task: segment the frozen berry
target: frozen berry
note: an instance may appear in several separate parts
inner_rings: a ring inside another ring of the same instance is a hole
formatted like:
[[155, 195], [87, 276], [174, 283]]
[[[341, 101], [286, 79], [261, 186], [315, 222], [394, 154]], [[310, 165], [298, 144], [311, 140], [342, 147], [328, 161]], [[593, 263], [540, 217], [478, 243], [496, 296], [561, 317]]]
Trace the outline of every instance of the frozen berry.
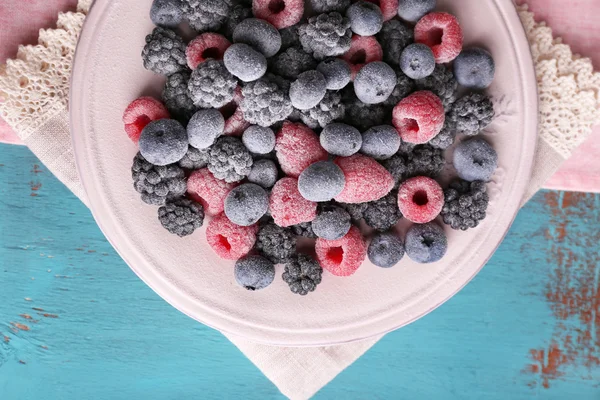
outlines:
[[298, 32], [298, 24], [285, 28], [279, 30], [281, 37], [281, 50], [287, 49], [291, 47], [296, 47], [301, 46], [299, 39]]
[[445, 118], [444, 108], [442, 103], [438, 96], [428, 91], [420, 91], [412, 94], [404, 99], [393, 108], [393, 124], [398, 131], [403, 141], [417, 144], [426, 143], [438, 134], [441, 130], [444, 124]]
[[472, 136], [478, 134], [490, 124], [494, 117], [495, 113], [493, 104], [491, 100], [487, 95], [479, 93], [470, 93], [456, 101], [449, 114], [450, 119], [454, 125], [457, 133]]
[[383, 49], [383, 60], [392, 66], [397, 66], [399, 61], [402, 50], [411, 43], [413, 42], [413, 29], [395, 18], [384, 23], [382, 28], [377, 37], [377, 38]]
[[278, 53], [281, 47], [281, 36], [279, 32], [275, 27], [265, 20], [254, 18], [247, 18], [235, 27], [233, 34], [234, 43], [243, 43], [251, 46], [268, 58], [273, 56]]
[[291, 230], [292, 229], [281, 227], [272, 223], [268, 223], [261, 225], [257, 234], [256, 249], [260, 254], [276, 264], [284, 263], [290, 261], [296, 254], [296, 238]]
[[267, 287], [273, 282], [275, 275], [275, 268], [274, 264], [265, 258], [257, 255], [249, 255], [237, 260], [234, 270], [235, 279], [238, 284], [248, 290], [254, 291], [263, 289]]
[[189, 94], [195, 105], [201, 108], [218, 108], [224, 106], [233, 99], [235, 90], [237, 86], [237, 81], [233, 75], [226, 69], [223, 62], [211, 59], [204, 62], [197, 67], [192, 73], [188, 85]]
[[454, 124], [450, 118], [446, 118], [444, 125], [442, 129], [439, 134], [430, 140], [428, 144], [435, 148], [439, 149], [444, 150], [448, 148], [453, 145], [456, 137], [456, 130]]
[[489, 181], [497, 167], [498, 155], [491, 145], [485, 140], [481, 138], [473, 138], [459, 143], [454, 152], [453, 157], [453, 163], [459, 177], [468, 181]]
[[243, 132], [242, 139], [243, 143], [250, 152], [257, 154], [267, 154], [274, 150], [275, 146], [275, 135], [272, 129], [256, 125], [252, 125]]
[[299, 111], [300, 118], [308, 127], [315, 129], [320, 127], [323, 128], [333, 121], [341, 119], [344, 117], [346, 108], [342, 100], [341, 94], [335, 91], [327, 91], [321, 102], [311, 109]]
[[345, 179], [344, 174], [340, 168], [332, 162], [328, 161], [319, 161], [306, 168], [300, 175], [298, 181], [298, 190], [304, 198], [311, 201], [320, 202], [329, 201], [341, 193], [345, 185]]
[[243, 134], [244, 130], [250, 126], [250, 123], [245, 120], [240, 104], [243, 99], [242, 91], [240, 87], [237, 87], [234, 93], [234, 96], [231, 102], [220, 108], [219, 110], [223, 115], [225, 119], [225, 125], [223, 134], [226, 135], [239, 136]]
[[398, 208], [397, 193], [394, 189], [392, 192], [380, 199], [372, 202], [367, 203], [367, 207], [362, 211], [362, 216], [366, 224], [373, 229], [380, 231], [385, 231], [395, 226], [402, 217], [402, 214]]
[[297, 257], [285, 264], [284, 273], [282, 274], [282, 278], [289, 286], [292, 292], [303, 296], [315, 290], [317, 285], [321, 283], [323, 270], [319, 263], [307, 255], [299, 254]]
[[401, 139], [398, 133], [394, 127], [387, 125], [381, 125], [370, 128], [362, 134], [362, 145], [360, 149], [360, 152], [377, 160], [382, 160], [390, 158], [400, 149]]
[[427, 90], [432, 92], [440, 98], [446, 110], [448, 110], [452, 104], [456, 101], [458, 93], [458, 83], [454, 77], [453, 72], [443, 65], [437, 64], [432, 74], [426, 78], [417, 80], [415, 82], [416, 87], [420, 90]]
[[179, 200], [170, 201], [158, 209], [158, 217], [163, 227], [171, 233], [175, 234], [181, 237], [191, 235], [197, 228], [201, 227], [204, 221], [204, 214], [203, 207], [199, 204], [187, 199], [177, 199]]
[[182, 2], [184, 17], [192, 28], [198, 32], [215, 31], [219, 29], [226, 21], [231, 8], [231, 0], [212, 0], [208, 1], [204, 0], [182, 0]]
[[257, 184], [251, 183], [245, 183], [231, 190], [228, 194], [225, 200], [224, 207], [225, 215], [235, 224], [243, 226], [248, 226], [258, 222], [259, 219], [264, 216], [267, 211], [269, 203], [268, 196], [265, 190]]
[[287, 90], [278, 83], [266, 76], [256, 81], [245, 84], [242, 90], [243, 98], [239, 106], [243, 112], [244, 118], [252, 124], [268, 127], [288, 117], [294, 111], [288, 95]]
[[427, 45], [416, 43], [408, 46], [404, 49], [401, 55], [399, 64], [402, 71], [411, 79], [422, 79], [431, 75], [435, 68], [436, 62], [432, 51]]
[[415, 42], [424, 44], [430, 47], [433, 52], [436, 63], [447, 63], [452, 61], [460, 54], [463, 44], [463, 35], [462, 30], [456, 17], [450, 14], [442, 12], [435, 12], [427, 15], [420, 19], [416, 25], [414, 30]]
[[142, 201], [147, 204], [160, 206], [165, 204], [166, 201], [177, 199], [185, 193], [186, 188], [185, 171], [176, 164], [161, 166], [157, 166], [150, 163], [139, 153], [134, 158], [131, 170], [135, 190], [141, 194]]
[[405, 252], [412, 260], [418, 263], [431, 263], [436, 262], [442, 259], [446, 253], [448, 244], [446, 235], [441, 227], [434, 223], [428, 223], [426, 224], [415, 224], [408, 229], [405, 240]]
[[210, 221], [206, 230], [206, 238], [208, 243], [216, 254], [223, 259], [232, 260], [236, 260], [248, 254], [252, 249], [256, 241], [257, 225], [245, 227], [234, 224], [227, 218], [225, 214], [220, 214]]
[[489, 201], [489, 197], [487, 193], [486, 183], [481, 181], [469, 182], [461, 179], [457, 179], [450, 184], [448, 189], [444, 192], [445, 196], [445, 203], [441, 213], [444, 223], [450, 225], [452, 229], [465, 231], [471, 228], [478, 226], [481, 221], [485, 219]]
[[367, 253], [370, 262], [379, 267], [384, 268], [391, 268], [400, 262], [403, 257], [405, 252], [404, 248], [404, 244], [400, 238], [394, 233], [389, 232], [387, 233], [379, 233], [374, 236], [369, 244]]
[[294, 80], [303, 72], [314, 69], [317, 64], [313, 57], [298, 46], [294, 46], [286, 49], [275, 56], [270, 60], [270, 71], [286, 79]]
[[436, 0], [398, 0], [398, 16], [403, 19], [410, 22], [416, 22], [424, 16], [434, 10], [436, 6]]
[[194, 70], [200, 64], [208, 59], [222, 60], [225, 52], [231, 44], [225, 37], [219, 34], [210, 32], [206, 32], [198, 36], [187, 45], [186, 52], [187, 63], [190, 69]]
[[339, 90], [345, 87], [350, 82], [351, 72], [349, 65], [343, 60], [335, 58], [331, 58], [321, 62], [317, 67], [317, 70], [324, 75], [326, 82], [326, 88], [329, 90]]
[[150, 17], [153, 23], [156, 25], [168, 28], [175, 28], [183, 21], [183, 14], [181, 4], [181, 0], [154, 0], [150, 10]]
[[240, 181], [246, 177], [250, 172], [253, 161], [252, 157], [239, 138], [228, 136], [222, 136], [216, 140], [215, 144], [210, 148], [208, 168], [217, 179], [221, 179], [227, 182], [235, 182]]
[[397, 153], [390, 158], [383, 161], [383, 166], [389, 171], [393, 178], [396, 186], [409, 175], [408, 163], [405, 154]]
[[195, 113], [193, 117], [190, 120], [187, 127], [187, 133], [190, 145], [199, 149], [205, 149], [211, 146], [217, 138], [223, 133], [225, 121], [221, 113], [215, 109], [202, 109]]
[[354, 89], [358, 99], [367, 104], [376, 104], [381, 103], [388, 99], [395, 87], [397, 82], [397, 76], [393, 69], [387, 64], [381, 61], [375, 61], [367, 64], [360, 69], [354, 80]]
[[435, 219], [440, 213], [444, 204], [444, 194], [442, 189], [436, 181], [427, 177], [416, 177], [403, 182], [400, 186], [398, 194], [398, 206], [405, 218], [415, 223], [426, 223]]
[[313, 163], [319, 161], [327, 159], [327, 152], [321, 147], [318, 136], [309, 128], [302, 124], [285, 121], [280, 131], [277, 135], [275, 149], [277, 158], [283, 172], [292, 177], [298, 177], [303, 170]]
[[251, 46], [241, 43], [235, 43], [226, 50], [223, 59], [225, 66], [230, 73], [244, 82], [249, 82], [254, 81], [262, 77], [267, 72], [267, 60], [262, 54], [255, 50]]
[[185, 55], [185, 51], [186, 47], [182, 38], [173, 31], [165, 28], [157, 27], [152, 33], [146, 36], [146, 44], [142, 52], [143, 65], [147, 69], [155, 73], [168, 76], [178, 72], [187, 70], [187, 61]]
[[274, 161], [266, 159], [262, 159], [254, 162], [251, 170], [248, 176], [248, 181], [254, 183], [258, 184], [264, 188], [270, 188], [276, 183], [278, 175], [277, 167]]
[[305, 222], [310, 222], [316, 217], [317, 203], [305, 199], [298, 190], [298, 184], [296, 179], [288, 177], [280, 180], [276, 183], [272, 189], [270, 199], [269, 208], [272, 217], [277, 225], [284, 227], [290, 226]]
[[227, 19], [222, 27], [222, 31], [225, 36], [233, 41], [233, 33], [236, 26], [246, 19], [251, 18], [252, 14], [251, 1], [247, 1], [234, 1], [230, 11]]
[[207, 166], [209, 157], [209, 149], [197, 149], [190, 145], [186, 154], [178, 163], [180, 167], [189, 170], [195, 170], [203, 168]]
[[350, 65], [351, 71], [351, 78], [354, 80], [358, 72], [365, 64], [377, 61], [381, 61], [383, 56], [383, 52], [379, 43], [375, 37], [371, 36], [366, 37], [358, 35], [352, 36], [349, 50], [343, 54], [342, 58]]
[[339, 195], [335, 197], [335, 201], [346, 203], [363, 203], [377, 200], [388, 194], [394, 186], [394, 180], [391, 174], [382, 166], [373, 159], [360, 154], [356, 154], [350, 157], [338, 157], [334, 162], [343, 170], [346, 181], [344, 189]]
[[386, 112], [390, 111], [402, 100], [414, 91], [415, 87], [414, 81], [408, 77], [399, 69], [395, 70], [396, 76], [396, 84], [392, 92], [388, 98], [382, 104], [386, 107]]
[[324, 128], [320, 136], [320, 141], [321, 145], [329, 154], [346, 157], [350, 156], [356, 153], [361, 149], [362, 141], [362, 137], [358, 129], [346, 124], [340, 123], [331, 123]]
[[189, 177], [187, 183], [187, 192], [189, 197], [202, 204], [207, 215], [212, 216], [218, 215], [224, 211], [224, 202], [227, 195], [232, 189], [236, 187], [236, 183], [229, 183], [215, 178], [213, 174], [206, 168], [194, 171]]
[[446, 163], [445, 158], [444, 151], [427, 144], [415, 146], [410, 153], [406, 154], [407, 177], [424, 176], [434, 178], [440, 175]]
[[350, 27], [354, 33], [363, 36], [371, 36], [376, 34], [381, 30], [383, 23], [383, 16], [380, 8], [375, 4], [365, 1], [358, 1], [350, 6], [346, 11], [346, 15], [350, 21]]
[[352, 32], [350, 28], [350, 21], [337, 12], [330, 12], [317, 15], [310, 18], [307, 23], [300, 25], [298, 30], [300, 41], [305, 51], [312, 54], [316, 59], [320, 60], [329, 57], [341, 55], [345, 53], [350, 49]]
[[140, 97], [129, 104], [124, 113], [122, 118], [125, 125], [125, 130], [128, 136], [134, 143], [138, 143], [142, 131], [150, 122], [161, 119], [169, 119], [169, 113], [163, 104], [159, 101], [151, 97]]
[[348, 212], [342, 208], [334, 206], [326, 206], [321, 208], [316, 218], [312, 222], [311, 224], [313, 232], [320, 238], [328, 240], [337, 240], [343, 238], [349, 231], [352, 225], [351, 222], [351, 218]]
[[166, 107], [173, 118], [178, 120], [185, 125], [197, 110], [197, 108], [192, 100], [188, 91], [188, 87], [190, 76], [191, 75], [187, 70], [170, 75], [167, 79], [162, 94], [162, 99]]
[[324, 76], [319, 72], [315, 70], [312, 70], [301, 73], [295, 81], [291, 85], [289, 91], [289, 95], [292, 105], [299, 110], [306, 110], [314, 107], [322, 100], [326, 93], [326, 81]]
[[324, 269], [336, 276], [349, 276], [355, 273], [365, 259], [367, 251], [367, 247], [361, 234], [357, 227], [352, 226], [347, 234], [343, 238], [336, 240], [317, 239], [315, 248], [317, 259]]
[[487, 51], [481, 48], [471, 48], [462, 52], [454, 61], [453, 65], [455, 77], [459, 84], [467, 88], [480, 89], [484, 89], [490, 86], [493, 81], [495, 73], [495, 63], [491, 54]]
[[311, 222], [307, 222], [305, 223], [298, 224], [291, 227], [290, 227], [293, 232], [296, 236], [315, 239], [316, 237], [312, 229], [312, 224]]
[[[350, 125], [354, 126], [360, 130], [366, 130], [373, 126], [381, 125], [386, 123], [389, 117], [389, 113], [384, 103], [376, 104], [366, 104], [355, 97], [353, 85], [348, 85], [344, 91], [344, 106], [345, 110], [344, 121]], [[349, 91], [352, 95], [347, 95]]]
[[350, 0], [309, 0], [310, 5], [313, 12], [318, 13], [323, 13], [335, 11], [340, 12], [340, 13], [346, 10], [350, 4]]
[[154, 165], [162, 166], [175, 163], [182, 159], [187, 152], [188, 148], [188, 140], [185, 128], [177, 121], [170, 119], [163, 119], [150, 122], [142, 131], [139, 141], [139, 145], [140, 151], [144, 158]]
[[304, 0], [252, 0], [252, 7], [254, 15], [257, 18], [263, 19], [270, 23], [278, 29], [286, 28], [296, 24], [300, 21], [304, 13]]

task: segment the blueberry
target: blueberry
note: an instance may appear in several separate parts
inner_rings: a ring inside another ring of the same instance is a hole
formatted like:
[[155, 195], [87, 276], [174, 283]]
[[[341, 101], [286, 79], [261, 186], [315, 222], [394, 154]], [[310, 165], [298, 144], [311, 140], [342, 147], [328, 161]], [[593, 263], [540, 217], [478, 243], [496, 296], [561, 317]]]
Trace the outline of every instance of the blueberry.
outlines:
[[495, 63], [491, 54], [486, 50], [479, 48], [471, 48], [462, 52], [454, 61], [454, 71], [455, 77], [459, 84], [467, 88], [480, 89], [484, 89], [490, 86], [493, 81], [495, 73]]
[[240, 259], [236, 262], [234, 270], [235, 278], [238, 284], [248, 290], [254, 291], [266, 288], [273, 282], [275, 275], [275, 267], [273, 263], [264, 257], [256, 255], [251, 255]]
[[453, 155], [453, 163], [459, 177], [468, 181], [489, 181], [497, 167], [498, 158], [497, 153], [487, 141], [481, 138], [472, 138], [464, 141], [457, 145]]
[[411, 226], [406, 234], [405, 247], [406, 254], [414, 261], [418, 263], [432, 263], [441, 260], [447, 251], [447, 239], [443, 229], [435, 223], [429, 223], [425, 224], [416, 224]]
[[365, 1], [360, 1], [351, 5], [346, 11], [346, 15], [350, 21], [350, 29], [356, 34], [363, 36], [371, 36], [376, 34], [381, 30], [383, 23], [383, 16], [380, 8], [375, 4]]
[[347, 62], [341, 59], [335, 58], [331, 58], [321, 62], [317, 67], [317, 71], [321, 72], [325, 78], [326, 82], [326, 88], [329, 90], [340, 90], [347, 86], [351, 79], [351, 70]]
[[302, 110], [307, 110], [314, 107], [322, 100], [326, 93], [326, 81], [324, 75], [315, 70], [312, 70], [301, 73], [296, 80], [290, 86], [289, 95], [292, 105], [296, 108]]
[[224, 206], [225, 215], [235, 224], [242, 226], [250, 226], [257, 222], [267, 212], [269, 199], [265, 190], [259, 185], [252, 183], [245, 183], [231, 190], [225, 199]]
[[390, 233], [377, 233], [372, 239], [369, 245], [367, 253], [370, 261], [375, 265], [382, 268], [390, 268], [396, 265], [403, 257], [405, 252], [402, 240], [396, 235], [396, 234]]
[[222, 135], [224, 129], [225, 121], [221, 113], [215, 109], [203, 109], [196, 112], [190, 120], [187, 127], [187, 133], [190, 145], [198, 149], [205, 149], [211, 146], [218, 137]]
[[179, 161], [186, 155], [188, 148], [188, 136], [184, 127], [178, 121], [169, 119], [162, 119], [156, 121], [150, 122], [142, 131], [139, 141], [139, 148], [142, 155], [149, 163], [159, 166], [163, 166], [175, 163]]
[[162, 27], [175, 28], [182, 22], [183, 16], [181, 0], [154, 0], [150, 10], [150, 18], [154, 24]]
[[267, 62], [265, 56], [248, 45], [241, 43], [235, 43], [226, 49], [223, 60], [225, 66], [230, 73], [244, 82], [252, 82], [262, 77], [267, 72]]
[[249, 18], [244, 20], [235, 27], [233, 34], [233, 39], [234, 43], [243, 43], [251, 46], [260, 52], [266, 57], [272, 57], [280, 50], [282, 42], [280, 33], [274, 26], [264, 20], [253, 18]]
[[252, 125], [243, 132], [242, 139], [243, 143], [250, 152], [257, 154], [267, 154], [274, 150], [276, 138], [273, 130], [267, 127], [263, 127], [256, 125]]
[[328, 161], [320, 161], [309, 165], [300, 175], [298, 181], [298, 189], [301, 195], [308, 200], [316, 202], [320, 202], [329, 201], [341, 193], [345, 185], [345, 177], [343, 172], [335, 163]]
[[399, 60], [399, 64], [401, 69], [409, 78], [417, 80], [418, 79], [423, 79], [431, 75], [435, 69], [436, 64], [432, 50], [427, 46], [423, 44], [411, 44], [404, 49]]
[[320, 238], [327, 240], [335, 240], [340, 239], [348, 233], [351, 227], [351, 218], [348, 212], [339, 207], [333, 206], [325, 206], [319, 213], [316, 218], [312, 222], [312, 228], [314, 233]]
[[434, 10], [436, 6], [436, 0], [399, 0], [398, 7], [398, 16], [403, 19], [410, 22], [416, 22], [424, 16]]
[[361, 68], [354, 81], [354, 87], [355, 93], [359, 100], [367, 104], [376, 104], [384, 102], [390, 96], [397, 84], [397, 76], [393, 69], [387, 64], [381, 61], [377, 61], [367, 64]]
[[331, 123], [324, 128], [320, 136], [320, 141], [321, 145], [329, 154], [346, 157], [350, 156], [356, 153], [361, 149], [362, 141], [362, 137], [358, 129], [346, 124], [340, 123]]
[[364, 154], [378, 160], [384, 160], [389, 158], [398, 152], [402, 141], [397, 131], [394, 127], [387, 125], [381, 125], [370, 128], [362, 134], [362, 145], [360, 151]]
[[248, 176], [248, 181], [259, 185], [265, 188], [271, 188], [276, 183], [278, 175], [278, 170], [276, 165], [274, 161], [267, 159], [262, 159], [254, 162], [251, 170]]

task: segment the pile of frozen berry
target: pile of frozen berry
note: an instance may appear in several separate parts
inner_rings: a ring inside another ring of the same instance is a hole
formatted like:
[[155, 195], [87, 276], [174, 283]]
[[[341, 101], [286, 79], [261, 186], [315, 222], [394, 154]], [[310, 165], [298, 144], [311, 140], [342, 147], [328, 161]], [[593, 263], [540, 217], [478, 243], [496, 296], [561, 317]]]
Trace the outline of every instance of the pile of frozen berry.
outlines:
[[[158, 219], [167, 231], [180, 236], [190, 235], [208, 219], [205, 239], [219, 257], [236, 261], [234, 272], [237, 283], [249, 290], [263, 289], [273, 282], [276, 264], [283, 264], [281, 276], [295, 294], [306, 295], [320, 284], [324, 269], [334, 276], [349, 276], [358, 269], [366, 258], [383, 269], [396, 265], [406, 255], [416, 263], [438, 262], [447, 252], [447, 240], [441, 222], [458, 231], [475, 227], [485, 218], [488, 201], [486, 186], [497, 166], [497, 155], [490, 143], [477, 135], [491, 122], [495, 112], [491, 100], [483, 91], [494, 80], [494, 60], [488, 51], [480, 48], [463, 49], [463, 34], [457, 19], [449, 13], [435, 12], [436, 0], [309, 0], [253, 0], [251, 4], [243, 0], [154, 0], [149, 16], [157, 26], [147, 37], [142, 53], [144, 68], [166, 77], [161, 101], [146, 96], [131, 102], [123, 117], [128, 136], [140, 146], [132, 167], [134, 186], [144, 202], [158, 207]], [[436, 180], [445, 165], [445, 149], [454, 148], [452, 159], [458, 178], [444, 190]], [[297, 252], [297, 241], [315, 239], [313, 256]], [[403, 238], [393, 229], [402, 217], [413, 223]], [[187, 23], [198, 35], [187, 43], [180, 34]], [[471, 90], [459, 98], [459, 86]]]

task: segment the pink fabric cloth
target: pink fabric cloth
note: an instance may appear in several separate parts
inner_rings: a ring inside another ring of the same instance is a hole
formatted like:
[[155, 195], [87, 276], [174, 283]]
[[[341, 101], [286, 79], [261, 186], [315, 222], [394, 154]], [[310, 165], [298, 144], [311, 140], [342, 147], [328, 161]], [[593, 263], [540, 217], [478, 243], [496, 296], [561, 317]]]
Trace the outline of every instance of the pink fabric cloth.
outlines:
[[[600, 0], [529, 0], [526, 1], [539, 20], [545, 20], [553, 29], [556, 36], [562, 37], [564, 42], [570, 45], [574, 51], [592, 59], [596, 68], [600, 68], [600, 25], [597, 21], [597, 17], [600, 13]], [[0, 63], [15, 55], [19, 44], [36, 44], [39, 28], [53, 28], [58, 11], [66, 11], [75, 9], [78, 0], [0, 0]], [[597, 157], [600, 152], [600, 127], [597, 127], [594, 133], [545, 185], [548, 188], [578, 191], [589, 191], [600, 192], [600, 164]], [[0, 118], [0, 142], [16, 143], [20, 142], [10, 128]]]

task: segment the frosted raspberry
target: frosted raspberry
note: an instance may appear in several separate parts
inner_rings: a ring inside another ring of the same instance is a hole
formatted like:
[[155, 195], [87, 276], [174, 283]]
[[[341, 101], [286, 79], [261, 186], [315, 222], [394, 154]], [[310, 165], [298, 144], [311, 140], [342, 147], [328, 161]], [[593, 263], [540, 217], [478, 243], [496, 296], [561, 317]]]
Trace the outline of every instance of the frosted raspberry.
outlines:
[[196, 201], [202, 204], [207, 215], [213, 216], [224, 212], [224, 201], [228, 193], [238, 185], [235, 183], [228, 183], [222, 180], [216, 179], [213, 175], [207, 168], [194, 171], [189, 177], [187, 183], [187, 192], [190, 197]]
[[398, 131], [403, 141], [415, 144], [422, 144], [427, 142], [439, 134], [443, 127], [445, 120], [444, 107], [439, 97], [430, 91], [420, 91], [414, 93], [400, 101], [393, 109], [392, 118], [393, 124]]
[[270, 198], [269, 207], [270, 213], [276, 224], [282, 227], [287, 227], [298, 224], [311, 221], [317, 216], [317, 203], [304, 199], [298, 190], [297, 183], [297, 179], [287, 177], [280, 180], [276, 183], [272, 189]]
[[404, 217], [412, 222], [421, 224], [433, 221], [440, 213], [444, 205], [444, 193], [440, 185], [434, 180], [428, 177], [419, 176], [408, 180], [401, 184], [398, 195], [398, 206]]
[[397, 14], [399, 1], [397, 0], [365, 0], [378, 6], [379, 6], [383, 16], [384, 22], [393, 19]]
[[252, 9], [255, 17], [257, 18], [266, 20], [278, 29], [281, 29], [289, 27], [298, 23], [304, 14], [304, 0], [252, 0]]
[[441, 12], [434, 12], [426, 15], [418, 21], [414, 29], [415, 42], [424, 44], [430, 47], [434, 54], [435, 60], [437, 64], [447, 63], [455, 59], [461, 52], [463, 45], [463, 35], [462, 30], [456, 17], [450, 14]]
[[320, 238], [317, 239], [315, 246], [316, 255], [317, 259], [323, 268], [327, 270], [335, 276], [349, 276], [355, 273], [365, 259], [367, 252], [367, 246], [358, 228], [353, 225], [349, 231], [343, 238], [336, 240], [327, 240]]
[[208, 243], [216, 254], [223, 259], [232, 260], [236, 260], [248, 254], [252, 249], [256, 241], [256, 235], [258, 228], [257, 224], [245, 227], [237, 225], [231, 222], [224, 214], [220, 214], [210, 221], [206, 230], [206, 238]]
[[303, 170], [315, 162], [327, 159], [327, 154], [320, 144], [319, 137], [308, 127], [300, 123], [293, 123], [285, 120], [281, 129], [277, 135], [275, 149], [277, 158], [284, 173], [292, 177], [298, 177]]
[[137, 144], [143, 128], [149, 123], [155, 120], [162, 119], [166, 119], [170, 118], [169, 112], [167, 110], [161, 102], [151, 97], [140, 97], [129, 104], [124, 113], [122, 119], [125, 125], [125, 130], [128, 136], [133, 142]]
[[209, 59], [222, 60], [225, 51], [231, 44], [225, 37], [216, 33], [208, 32], [200, 35], [189, 43], [186, 49], [187, 64], [192, 70], [196, 69], [199, 64]]
[[339, 202], [353, 204], [369, 202], [379, 200], [390, 192], [394, 185], [394, 180], [391, 174], [380, 164], [371, 158], [360, 154], [356, 154], [350, 157], [340, 157], [336, 158], [335, 163], [343, 170], [346, 181], [344, 190], [334, 199]]
[[242, 134], [251, 124], [244, 119], [243, 112], [239, 106], [239, 104], [243, 98], [240, 86], [238, 86], [235, 91], [233, 100], [219, 110], [225, 119], [224, 135], [237, 136], [241, 136]]
[[351, 79], [353, 80], [358, 72], [365, 64], [376, 61], [381, 61], [383, 57], [383, 51], [379, 43], [374, 36], [365, 36], [353, 35], [350, 48], [341, 58], [345, 60], [350, 65], [351, 71]]

